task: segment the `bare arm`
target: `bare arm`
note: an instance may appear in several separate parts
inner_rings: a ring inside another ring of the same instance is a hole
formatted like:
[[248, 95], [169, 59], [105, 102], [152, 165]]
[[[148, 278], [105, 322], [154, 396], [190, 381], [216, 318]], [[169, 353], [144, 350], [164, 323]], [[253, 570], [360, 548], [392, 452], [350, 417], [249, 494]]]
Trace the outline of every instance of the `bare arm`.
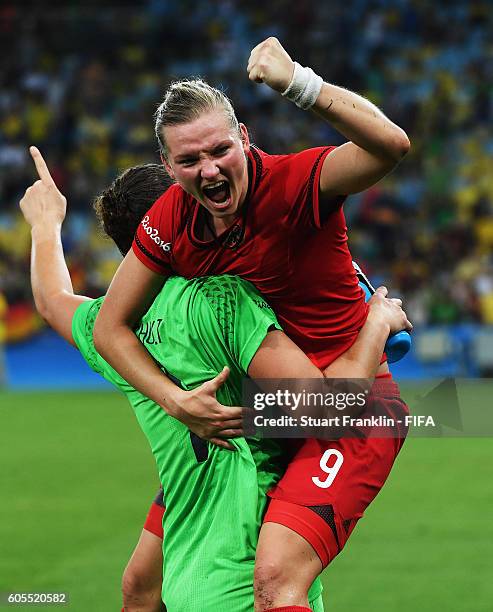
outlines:
[[25, 219], [31, 226], [32, 247], [31, 252], [31, 282], [33, 295], [38, 312], [49, 325], [68, 342], [75, 346], [72, 336], [72, 318], [77, 307], [89, 298], [74, 294], [69, 272], [65, 261], [61, 239], [61, 229], [66, 211], [66, 199], [58, 190], [38, 149], [32, 146], [30, 151], [36, 166], [40, 179], [27, 189], [19, 204]]
[[376, 374], [389, 334], [405, 329], [411, 330], [412, 326], [401, 306], [401, 301], [386, 298], [387, 290], [380, 286], [369, 302], [370, 311], [364, 326], [360, 331], [356, 342], [322, 372], [313, 364], [297, 345], [293, 342], [281, 331], [269, 332], [251, 362], [248, 373], [252, 378], [285, 378], [290, 379], [301, 378], [349, 378], [372, 379]]
[[322, 89], [313, 109], [320, 117], [328, 122], [350, 141], [331, 152], [325, 160], [322, 168], [319, 187], [322, 194], [329, 197], [363, 191], [377, 182], [393, 169], [407, 153], [410, 147], [409, 139], [403, 130], [392, 122], [372, 103], [359, 95], [332, 84], [324, 83]]
[[[250, 363], [248, 374], [257, 381], [258, 386], [268, 392], [276, 390], [278, 379], [288, 379], [285, 389], [295, 396], [313, 387], [313, 383], [308, 379], [336, 378], [337, 392], [345, 390], [347, 379], [347, 392], [352, 393], [368, 392], [379, 365], [384, 346], [390, 332], [398, 331], [403, 328], [410, 329], [411, 325], [400, 306], [400, 300], [390, 300], [385, 298], [387, 291], [383, 287], [378, 289], [372, 299], [369, 316], [354, 345], [336, 360], [322, 373], [313, 365], [302, 351], [281, 331], [269, 332]], [[319, 416], [320, 407], [307, 405], [302, 406], [304, 416]], [[347, 413], [354, 417], [360, 413], [364, 405], [345, 406]], [[323, 416], [338, 417], [338, 410], [326, 405]], [[331, 437], [338, 437], [344, 433], [344, 429], [340, 430], [332, 428], [330, 432]], [[274, 389], [268, 382], [261, 379], [275, 379]]]
[[381, 358], [388, 336], [404, 329], [408, 331], [412, 331], [412, 325], [401, 307], [402, 303], [400, 299], [388, 299], [386, 287], [379, 287], [369, 301], [370, 309], [365, 324], [359, 333], [355, 343], [324, 370], [324, 375], [329, 378], [373, 379], [379, 367]]
[[[122, 331], [110, 313], [106, 328], [102, 325], [103, 346], [109, 346], [109, 352], [102, 354], [110, 364], [114, 362], [112, 346], [116, 355], [116, 361], [127, 370], [128, 376], [146, 390], [142, 392], [154, 399], [160, 397], [159, 404], [171, 414], [168, 404], [175, 408], [173, 414], [198, 435], [226, 448], [231, 448], [230, 444], [220, 438], [228, 435], [232, 427], [240, 427], [241, 408], [225, 407], [218, 403], [215, 396], [216, 391], [225, 381], [229, 372], [226, 368], [213, 379], [190, 392], [181, 391], [162, 373], [132, 331], [132, 327], [147, 308], [163, 281], [162, 277], [152, 274], [146, 275], [147, 269], [139, 270], [138, 259], [129, 273], [130, 280], [127, 286], [119, 275], [117, 281], [125, 298], [136, 301], [137, 305], [132, 315], [128, 314]], [[36, 166], [40, 179], [27, 189], [20, 203], [22, 213], [32, 229], [31, 282], [37, 310], [46, 321], [66, 340], [75, 345], [72, 336], [72, 319], [77, 306], [90, 298], [74, 294], [70, 276], [65, 260], [61, 240], [61, 229], [66, 213], [66, 199], [58, 190], [38, 149], [32, 146], [30, 151]], [[119, 315], [129, 308], [128, 303], [115, 297], [113, 292], [104, 302], [115, 303], [115, 309]], [[174, 392], [179, 403], [174, 406], [170, 398]], [[148, 298], [144, 299], [146, 281], [149, 285]], [[118, 342], [118, 331], [123, 332], [123, 342]], [[145, 376], [145, 367], [150, 374], [149, 383]], [[144, 278], [139, 282], [139, 271]]]
[[149, 307], [163, 285], [163, 277], [151, 271], [141, 263], [131, 249], [115, 274], [96, 320], [93, 333], [95, 347], [99, 354], [118, 371], [121, 376], [135, 388], [165, 409], [168, 413], [173, 414], [172, 402], [170, 396], [175, 385], [165, 376], [133, 332], [134, 327]]
[[[133, 386], [160, 405], [164, 406], [172, 391], [178, 388], [160, 370], [133, 332], [132, 328], [149, 306], [163, 283], [162, 277], [151, 272], [130, 252], [118, 270], [94, 327], [94, 338], [96, 349]], [[38, 311], [62, 336], [72, 342], [71, 325], [73, 314], [78, 305], [87, 298], [74, 295], [71, 281], [64, 257], [60, 234], [66, 211], [66, 199], [58, 190], [38, 149], [32, 146], [30, 150], [40, 177], [26, 192], [20, 203], [21, 209], [27, 222], [32, 226], [32, 245], [31, 278], [33, 293]]]
[[[294, 343], [281, 330], [268, 333], [252, 360], [248, 370], [249, 376], [255, 379], [258, 385], [267, 392], [271, 392], [276, 388], [278, 379], [288, 379], [285, 389], [296, 395], [313, 387], [310, 379], [321, 379], [325, 378], [336, 379], [338, 392], [345, 389], [347, 380], [347, 392], [353, 393], [369, 391], [380, 363], [380, 359], [389, 333], [412, 327], [400, 305], [400, 300], [392, 300], [384, 298], [388, 290], [381, 286], [371, 299], [369, 316], [354, 345], [338, 358], [322, 373]], [[357, 416], [361, 411], [364, 405], [355, 405], [346, 409], [350, 415]], [[305, 416], [321, 416], [316, 413], [311, 413], [312, 406], [307, 405], [303, 407]], [[337, 416], [338, 412], [329, 407], [327, 414], [331, 416]], [[275, 381], [274, 388], [263, 378]], [[336, 437], [341, 434], [334, 431], [331, 433]]]
[[185, 391], [176, 386], [160, 369], [132, 331], [134, 326], [148, 308], [163, 284], [163, 277], [149, 270], [130, 249], [114, 277], [95, 323], [93, 334], [96, 349], [115, 370], [136, 389], [159, 405], [169, 414], [182, 422], [197, 435], [225, 448], [233, 447], [221, 437], [231, 437], [230, 429], [238, 426], [242, 411], [241, 407], [222, 406], [216, 399], [216, 391], [227, 379], [230, 371], [226, 368], [213, 379], [191, 391]]
[[[390, 120], [372, 103], [359, 95], [332, 84], [324, 83], [312, 109], [350, 141], [335, 150], [325, 159], [320, 178], [320, 191], [324, 196], [331, 197], [359, 192], [374, 184], [394, 168], [409, 150], [410, 142], [404, 131]], [[294, 63], [276, 38], [271, 37], [259, 44], [252, 51], [247, 69], [251, 80], [265, 83], [279, 92], [285, 91], [290, 84], [294, 71]]]
[[72, 334], [72, 322], [73, 316], [78, 306], [90, 298], [74, 294], [69, 272], [66, 266], [60, 234], [60, 228], [34, 226], [32, 230], [31, 271], [31, 285], [37, 310], [44, 320], [60, 335], [71, 344], [75, 346]]
[[295, 379], [324, 378], [322, 372], [314, 365], [297, 345], [283, 332], [279, 330], [275, 330], [268, 333], [252, 359], [248, 369], [248, 375], [254, 379], [276, 379], [280, 378]]

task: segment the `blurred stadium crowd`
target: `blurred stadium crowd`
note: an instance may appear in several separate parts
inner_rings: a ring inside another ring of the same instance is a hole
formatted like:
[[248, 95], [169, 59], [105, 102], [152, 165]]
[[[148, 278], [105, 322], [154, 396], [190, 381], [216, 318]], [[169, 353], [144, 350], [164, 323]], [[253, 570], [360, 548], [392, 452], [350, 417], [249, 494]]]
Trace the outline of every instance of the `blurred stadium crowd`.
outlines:
[[152, 116], [170, 79], [198, 74], [225, 88], [256, 144], [270, 152], [288, 152], [342, 140], [328, 125], [279, 98], [271, 90], [248, 82], [245, 65], [251, 48], [270, 34], [278, 37], [293, 57], [331, 81], [366, 95], [409, 133], [413, 149], [401, 166], [378, 186], [349, 200], [346, 206], [352, 252], [376, 282], [383, 281], [404, 299], [415, 324], [468, 322], [493, 323], [493, 63], [493, 10], [488, 0], [435, 3], [427, 0], [346, 0], [342, 2], [309, 2], [242, 0], [145, 2], [102, 8], [70, 1], [56, 9], [30, 3], [30, 8], [6, 0], [0, 9], [1, 80], [0, 95], [0, 291], [8, 301], [7, 332], [9, 339], [23, 338], [40, 324], [32, 309], [28, 279], [29, 234], [17, 211], [19, 198], [35, 177], [27, 146], [35, 143], [45, 155], [60, 189], [67, 197], [70, 209], [63, 240], [77, 291], [94, 296], [104, 292], [119, 260], [118, 253], [97, 229], [90, 205], [94, 195], [127, 166], [158, 160]]

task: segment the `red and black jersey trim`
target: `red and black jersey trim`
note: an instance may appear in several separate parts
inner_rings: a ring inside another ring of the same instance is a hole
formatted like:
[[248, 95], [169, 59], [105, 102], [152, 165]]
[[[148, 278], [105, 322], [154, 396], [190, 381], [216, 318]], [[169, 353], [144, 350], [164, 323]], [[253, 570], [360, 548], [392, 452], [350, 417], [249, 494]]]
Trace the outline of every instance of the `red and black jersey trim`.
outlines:
[[135, 243], [139, 249], [140, 250], [141, 250], [143, 254], [156, 264], [162, 267], [166, 264], [165, 263], [150, 251], [148, 250], [140, 240], [137, 234], [135, 234]]
[[307, 204], [312, 212], [312, 218], [314, 226], [317, 227], [318, 223], [316, 218], [315, 209], [313, 205], [314, 197], [314, 186], [315, 178], [320, 162], [322, 158], [332, 147], [325, 147], [322, 151], [317, 158], [312, 168], [309, 179], [308, 186], [308, 193]]
[[332, 505], [317, 505], [315, 506], [308, 506], [308, 508], [320, 516], [329, 526], [334, 536], [339, 552], [341, 551], [341, 546], [338, 535], [335, 520], [334, 510]]
[[159, 506], [164, 507], [164, 498], [163, 487], [161, 486], [157, 494], [154, 499], [153, 503]]
[[[253, 189], [250, 190], [252, 194], [256, 191], [259, 185], [262, 178], [263, 170], [263, 165], [262, 158], [256, 145], [251, 145], [250, 150], [252, 156], [255, 163], [254, 171], [255, 177], [254, 182]], [[249, 189], [250, 187], [250, 181], [249, 183]]]
[[229, 230], [225, 239], [221, 241], [224, 247], [230, 249], [234, 249], [238, 247], [243, 241], [245, 229], [243, 223], [242, 225], [235, 223]]
[[344, 202], [347, 196], [342, 194], [334, 197], [329, 200], [323, 200], [321, 203], [319, 197], [318, 216], [318, 221], [317, 219], [316, 212], [313, 203], [314, 199], [315, 177], [321, 160], [333, 147], [330, 146], [323, 149], [315, 162], [310, 175], [308, 188], [309, 190], [307, 204], [312, 212], [312, 219], [314, 227], [323, 226], [331, 214], [338, 210]]

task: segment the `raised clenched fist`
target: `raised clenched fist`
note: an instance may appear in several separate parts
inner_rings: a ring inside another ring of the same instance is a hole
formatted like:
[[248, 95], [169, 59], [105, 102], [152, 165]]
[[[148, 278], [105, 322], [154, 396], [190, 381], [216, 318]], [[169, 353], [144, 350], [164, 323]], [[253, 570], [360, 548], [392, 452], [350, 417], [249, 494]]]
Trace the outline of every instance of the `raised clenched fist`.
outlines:
[[278, 39], [274, 37], [269, 37], [254, 48], [251, 52], [247, 68], [249, 79], [258, 83], [264, 83], [276, 91], [282, 92], [287, 88], [291, 81], [294, 70], [294, 62], [282, 46]]

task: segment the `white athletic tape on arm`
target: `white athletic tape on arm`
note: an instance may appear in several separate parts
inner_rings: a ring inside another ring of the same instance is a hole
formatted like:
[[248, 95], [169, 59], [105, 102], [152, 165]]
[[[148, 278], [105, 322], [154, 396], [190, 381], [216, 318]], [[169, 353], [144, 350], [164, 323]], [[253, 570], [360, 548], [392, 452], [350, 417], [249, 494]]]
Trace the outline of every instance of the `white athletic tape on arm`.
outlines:
[[318, 75], [309, 67], [302, 67], [299, 63], [294, 62], [295, 67], [292, 79], [286, 90], [281, 95], [293, 102], [300, 108], [306, 110], [312, 107], [316, 101], [320, 93], [323, 83], [323, 79]]

